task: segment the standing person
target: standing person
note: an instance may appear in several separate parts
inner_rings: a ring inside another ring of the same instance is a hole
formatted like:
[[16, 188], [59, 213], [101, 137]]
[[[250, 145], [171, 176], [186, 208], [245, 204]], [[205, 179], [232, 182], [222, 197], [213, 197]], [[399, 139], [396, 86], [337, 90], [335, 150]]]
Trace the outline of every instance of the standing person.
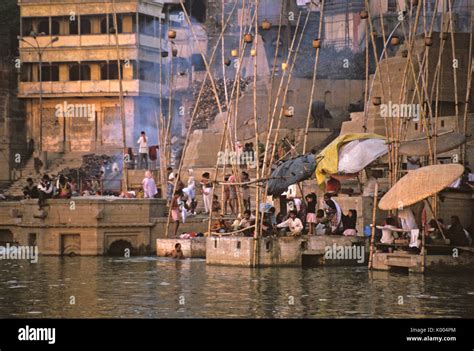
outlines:
[[200, 182], [201, 186], [203, 199], [205, 210], [205, 214], [209, 214], [212, 208], [212, 183], [210, 179], [210, 175], [209, 172], [206, 172], [202, 174], [202, 178]]
[[172, 200], [173, 196], [174, 188], [174, 184], [175, 176], [171, 167], [168, 167], [167, 170], [167, 177], [168, 175], [167, 182], [167, 201], [169, 202]]
[[43, 162], [41, 161], [39, 152], [35, 150], [33, 153], [34, 162], [34, 166], [35, 172], [36, 174], [40, 174], [41, 170], [41, 169], [43, 166]]
[[155, 181], [152, 176], [152, 174], [149, 170], [145, 172], [145, 177], [142, 182], [142, 185], [144, 193], [144, 198], [154, 198], [158, 192], [157, 187]]
[[218, 214], [221, 210], [221, 205], [218, 199], [218, 197], [217, 195], [213, 195], [212, 210], [213, 213]]
[[[141, 169], [148, 169], [148, 151], [149, 153], [148, 144], [148, 140], [144, 131], [142, 131], [141, 134], [140, 138], [138, 139], [137, 144], [139, 145], [139, 149], [138, 168]], [[145, 168], [142, 168], [144, 164]]]
[[180, 209], [180, 200], [183, 195], [183, 191], [177, 191], [173, 197], [170, 208], [171, 208], [171, 215], [172, 219], [175, 224], [174, 235], [174, 237], [177, 237], [179, 225], [179, 218], [181, 210]]
[[[236, 215], [238, 210], [238, 204], [237, 189], [236, 185], [234, 185], [230, 184], [229, 189], [229, 203], [232, 215]], [[236, 179], [233, 173], [232, 173], [228, 179], [229, 183], [236, 183]]]
[[[229, 203], [231, 207], [231, 209], [232, 213], [233, 212], [232, 205], [230, 202], [230, 185], [228, 184], [224, 184], [223, 189], [223, 197], [224, 211], [224, 215], [227, 215], [227, 210]], [[228, 183], [229, 181], [229, 175], [225, 175], [224, 180], [224, 182]]]
[[[242, 190], [242, 195], [244, 207], [245, 210], [251, 210], [251, 209], [250, 188], [248, 184], [244, 184], [241, 186]], [[248, 173], [244, 171], [243, 173], [242, 171], [242, 176], [241, 180], [243, 184], [244, 183], [250, 182], [250, 178]]]
[[393, 233], [395, 232], [402, 233], [406, 231], [397, 227], [395, 218], [391, 217], [388, 217], [385, 222], [385, 226], [376, 226], [376, 228], [382, 230], [382, 237], [380, 241], [383, 244], [393, 244], [393, 243], [395, 239]]
[[196, 187], [196, 183], [195, 178], [193, 174], [193, 169], [189, 169], [188, 172], [188, 176], [187, 187], [184, 188], [183, 191], [187, 196], [188, 198], [188, 205], [190, 213], [191, 214], [195, 214], [196, 204], [195, 197], [196, 199], [196, 193], [195, 189]]
[[306, 209], [306, 221], [309, 225], [309, 235], [314, 235], [315, 228], [316, 222], [316, 210], [317, 198], [315, 193], [311, 193], [311, 194], [306, 195], [305, 199], [307, 204]]

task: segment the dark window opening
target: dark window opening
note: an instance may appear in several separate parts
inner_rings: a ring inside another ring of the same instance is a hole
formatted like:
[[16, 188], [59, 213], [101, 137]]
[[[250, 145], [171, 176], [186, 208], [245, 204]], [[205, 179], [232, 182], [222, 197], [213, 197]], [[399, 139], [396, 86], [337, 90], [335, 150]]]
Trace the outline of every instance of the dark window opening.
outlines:
[[139, 65], [138, 76], [139, 80], [150, 81], [156, 81], [155, 76], [155, 67], [154, 63], [151, 62], [141, 61]]
[[37, 234], [35, 233], [29, 233], [28, 236], [28, 246], [36, 246], [37, 244]]
[[418, 131], [418, 123], [415, 123], [414, 127], [416, 131], [417, 129]]
[[[100, 67], [101, 73], [101, 80], [118, 80], [119, 78], [118, 67], [117, 62], [112, 62], [110, 63], [101, 63]], [[121, 66], [122, 78], [123, 76], [123, 70]]]
[[236, 248], [240, 250], [241, 248], [241, 242], [239, 241], [238, 240]]
[[78, 35], [79, 33], [78, 21], [76, 17], [74, 20], [69, 19], [69, 34], [72, 35]]
[[50, 34], [49, 25], [49, 19], [43, 19], [45, 20], [41, 20], [38, 24], [38, 26], [37, 30], [38, 34], [43, 34], [48, 35]]
[[[113, 15], [109, 15], [101, 20], [101, 34], [114, 34], [115, 32], [114, 23], [114, 19]], [[123, 31], [123, 19], [121, 15], [117, 15], [117, 25], [118, 29], [117, 33], [122, 33]]]
[[217, 249], [217, 240], [214, 240], [214, 248]]
[[44, 63], [42, 64], [41, 77], [42, 75], [41, 80], [45, 82], [50, 81], [59, 81], [59, 66], [55, 64], [50, 64]]
[[445, 126], [445, 121], [443, 120], [441, 120], [441, 128], [444, 128]]
[[82, 35], [87, 34], [92, 34], [92, 29], [91, 20], [88, 18], [81, 18], [80, 23], [81, 33]]
[[91, 80], [91, 75], [90, 66], [85, 64], [71, 64], [69, 67], [69, 80], [72, 81], [80, 81]]
[[267, 241], [266, 244], [266, 250], [269, 251], [272, 249], [272, 243], [271, 241]]
[[158, 36], [158, 34], [155, 34], [155, 26], [156, 28], [156, 33], [159, 33], [158, 23], [155, 23], [155, 21], [154, 17], [146, 15], [140, 14], [139, 15], [139, 23], [140, 33], [143, 34], [151, 36]]
[[51, 23], [51, 35], [60, 35], [60, 22], [57, 20], [52, 20]]

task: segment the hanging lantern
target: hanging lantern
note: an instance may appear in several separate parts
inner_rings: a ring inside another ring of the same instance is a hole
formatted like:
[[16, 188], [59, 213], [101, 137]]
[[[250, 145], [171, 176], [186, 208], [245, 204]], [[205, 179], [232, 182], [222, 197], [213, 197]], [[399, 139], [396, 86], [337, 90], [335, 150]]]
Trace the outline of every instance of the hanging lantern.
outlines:
[[248, 33], [249, 34], [245, 34], [244, 37], [245, 44], [246, 43], [248, 44], [253, 42], [253, 35]]
[[288, 64], [286, 63], [282, 63], [282, 70], [284, 71], [288, 68]]
[[233, 57], [237, 57], [238, 55], [238, 50], [234, 49], [232, 50], [231, 51], [231, 56]]
[[253, 58], [254, 57], [257, 55], [257, 50], [255, 49], [251, 49], [250, 54]]
[[407, 56], [408, 58], [408, 50], [403, 50], [402, 53], [402, 57], [406, 58]]
[[271, 29], [271, 25], [272, 26], [270, 22], [271, 21], [269, 21], [266, 19], [264, 19], [261, 25], [261, 26], [263, 30], [267, 30]]
[[381, 97], [373, 97], [372, 101], [374, 106], [380, 106], [381, 104]]
[[313, 48], [318, 49], [321, 47], [321, 40], [319, 39], [313, 39]]
[[176, 31], [174, 30], [169, 30], [168, 33], [168, 38], [171, 39], [175, 39], [177, 35]]
[[433, 40], [431, 36], [426, 36], [424, 40], [425, 42], [425, 46], [429, 47], [433, 45]]
[[391, 45], [396, 46], [398, 46], [400, 44], [400, 40], [398, 36], [392, 36], [391, 41]]
[[178, 55], [178, 49], [174, 47], [172, 49], [172, 53], [173, 57], [177, 57]]
[[231, 64], [231, 59], [228, 58], [224, 60], [224, 63], [226, 66], [230, 66]]
[[294, 111], [293, 107], [287, 107], [284, 109], [284, 113], [285, 117], [290, 118], [294, 117]]
[[361, 10], [359, 14], [360, 18], [363, 19], [367, 19], [369, 16], [369, 14], [367, 10]]

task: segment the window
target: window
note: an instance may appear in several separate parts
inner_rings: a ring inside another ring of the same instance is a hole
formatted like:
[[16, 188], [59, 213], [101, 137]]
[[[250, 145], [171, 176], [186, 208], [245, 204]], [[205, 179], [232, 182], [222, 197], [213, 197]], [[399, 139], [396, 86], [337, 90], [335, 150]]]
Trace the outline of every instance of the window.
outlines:
[[238, 241], [237, 244], [236, 248], [239, 250], [241, 249], [241, 241]]
[[69, 34], [71, 35], [75, 35], [79, 34], [78, 21], [76, 17], [74, 20], [69, 19]]
[[[41, 74], [42, 72], [42, 76], [41, 78], [43, 82], [52, 81], [59, 81], [59, 67], [57, 64], [53, 64], [43, 63], [42, 65], [42, 69]], [[39, 64], [38, 67], [39, 69]]]
[[43, 34], [48, 35], [50, 34], [49, 27], [49, 19], [44, 19], [39, 21], [37, 31], [39, 34]]
[[88, 18], [81, 18], [80, 23], [81, 36], [82, 35], [87, 34], [91, 34], [92, 32], [91, 20]]
[[[101, 34], [113, 34], [115, 33], [114, 28], [114, 22], [113, 17], [112, 15], [108, 15], [101, 20]], [[122, 22], [123, 24], [123, 19], [121, 15], [117, 15], [117, 19], [118, 33], [122, 33], [123, 31], [123, 27]]]
[[35, 233], [29, 233], [28, 236], [28, 246], [36, 246], [37, 244], [37, 234]]
[[139, 73], [138, 77], [140, 80], [149, 81], [156, 81], [155, 77], [156, 73], [154, 67], [154, 63], [150, 62], [142, 61], [139, 64]]
[[72, 81], [91, 80], [91, 77], [90, 66], [86, 64], [82, 64], [76, 63], [75, 64], [71, 64], [69, 67], [69, 80]]
[[58, 20], [54, 19], [51, 22], [51, 35], [60, 35], [60, 22]]
[[[100, 67], [101, 73], [101, 80], [117, 80], [119, 79], [118, 68], [117, 62], [110, 62], [108, 63], [101, 63]], [[123, 68], [121, 71], [123, 75]]]

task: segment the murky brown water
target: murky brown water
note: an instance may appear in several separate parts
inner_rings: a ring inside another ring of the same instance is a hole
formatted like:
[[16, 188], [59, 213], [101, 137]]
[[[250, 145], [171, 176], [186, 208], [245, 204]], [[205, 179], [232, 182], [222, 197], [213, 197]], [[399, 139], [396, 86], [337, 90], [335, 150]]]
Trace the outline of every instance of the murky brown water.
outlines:
[[[61, 318], [105, 318], [135, 317], [152, 318], [240, 317], [261, 318], [285, 318], [398, 317], [474, 317], [474, 280], [471, 274], [445, 275], [407, 275], [394, 273], [376, 272], [369, 273], [366, 268], [345, 268], [341, 267], [310, 269], [288, 268], [268, 268], [256, 270], [241, 268], [207, 266], [203, 260], [192, 260], [178, 261], [146, 257], [127, 259], [103, 257], [85, 257], [67, 258], [41, 257], [37, 265], [21, 261], [0, 261], [0, 318]], [[69, 304], [75, 298], [75, 304]]]

